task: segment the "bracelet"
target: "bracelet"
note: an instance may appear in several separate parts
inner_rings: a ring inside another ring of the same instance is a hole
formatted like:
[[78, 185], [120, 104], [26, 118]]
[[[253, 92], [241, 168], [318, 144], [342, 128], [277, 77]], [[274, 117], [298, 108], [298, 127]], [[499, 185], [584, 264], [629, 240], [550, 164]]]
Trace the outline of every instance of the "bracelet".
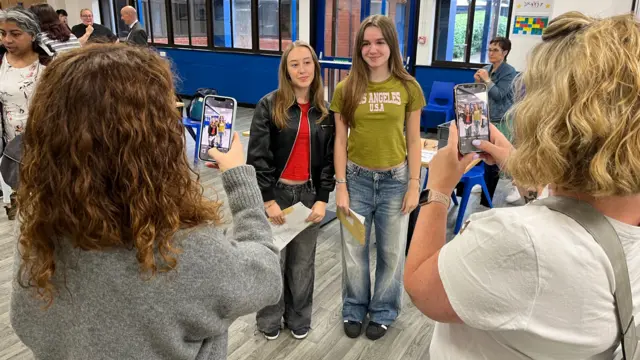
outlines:
[[420, 180], [419, 176], [418, 178], [410, 178], [410, 180], [415, 180], [420, 181]]
[[341, 184], [345, 184], [347, 183], [346, 179], [335, 179], [336, 183]]
[[265, 207], [264, 208], [265, 211], [271, 207], [275, 204], [276, 204], [276, 201], [273, 201], [271, 204]]

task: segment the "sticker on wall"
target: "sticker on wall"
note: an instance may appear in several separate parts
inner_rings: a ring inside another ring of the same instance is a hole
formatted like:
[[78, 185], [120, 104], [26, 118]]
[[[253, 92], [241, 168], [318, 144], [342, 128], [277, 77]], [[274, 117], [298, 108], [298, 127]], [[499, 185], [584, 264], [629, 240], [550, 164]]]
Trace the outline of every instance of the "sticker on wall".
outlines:
[[553, 9], [553, 0], [516, 0], [514, 7], [514, 12], [519, 15], [522, 14], [531, 14], [544, 15], [551, 16]]
[[549, 17], [545, 16], [544, 17], [538, 16], [516, 16], [513, 29], [513, 35], [520, 35], [541, 36], [544, 30], [547, 26], [549, 21]]

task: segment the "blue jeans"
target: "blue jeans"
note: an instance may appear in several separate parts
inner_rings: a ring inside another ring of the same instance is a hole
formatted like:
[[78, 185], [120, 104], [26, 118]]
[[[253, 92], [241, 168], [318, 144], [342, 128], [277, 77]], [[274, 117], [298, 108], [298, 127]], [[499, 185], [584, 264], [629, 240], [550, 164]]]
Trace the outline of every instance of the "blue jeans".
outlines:
[[[400, 312], [403, 292], [403, 273], [409, 216], [401, 213], [402, 205], [408, 183], [408, 167], [406, 162], [397, 168], [385, 171], [374, 171], [359, 166], [349, 161], [347, 165], [347, 186], [349, 194], [350, 208], [357, 213], [365, 217], [365, 245], [363, 246], [356, 240], [341, 225], [341, 230], [343, 250], [342, 254], [343, 268], [343, 320], [363, 322], [368, 312], [371, 321], [388, 326], [395, 321]], [[372, 297], [369, 260], [369, 249], [372, 220], [375, 225], [375, 231], [377, 255], [374, 292]]]

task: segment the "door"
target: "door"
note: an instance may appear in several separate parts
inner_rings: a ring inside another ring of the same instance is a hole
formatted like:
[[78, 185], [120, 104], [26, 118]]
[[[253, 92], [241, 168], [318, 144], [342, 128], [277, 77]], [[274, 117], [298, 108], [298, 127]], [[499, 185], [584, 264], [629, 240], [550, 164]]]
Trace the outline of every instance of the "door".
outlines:
[[396, 25], [396, 29], [398, 33], [400, 50], [407, 68], [411, 72], [412, 60], [414, 47], [409, 45], [415, 42], [413, 38], [413, 28], [416, 24], [418, 13], [416, 9], [417, 0], [318, 0], [316, 4], [318, 13], [316, 21], [317, 27], [316, 50], [322, 64], [325, 87], [325, 96], [327, 100], [331, 99], [336, 85], [345, 78], [351, 65], [354, 48], [354, 43], [361, 21], [373, 14], [383, 14], [391, 17]]

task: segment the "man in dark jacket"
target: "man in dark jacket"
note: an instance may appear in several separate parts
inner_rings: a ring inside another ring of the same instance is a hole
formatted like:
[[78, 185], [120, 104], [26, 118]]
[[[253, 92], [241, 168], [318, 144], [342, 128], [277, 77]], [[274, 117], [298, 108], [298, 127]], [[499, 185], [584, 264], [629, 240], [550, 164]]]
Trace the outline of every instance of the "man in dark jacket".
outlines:
[[126, 6], [121, 9], [121, 18], [127, 26], [129, 26], [130, 30], [126, 38], [126, 42], [132, 45], [144, 46], [148, 46], [148, 36], [145, 30], [138, 21], [137, 12], [135, 8], [131, 6]]

